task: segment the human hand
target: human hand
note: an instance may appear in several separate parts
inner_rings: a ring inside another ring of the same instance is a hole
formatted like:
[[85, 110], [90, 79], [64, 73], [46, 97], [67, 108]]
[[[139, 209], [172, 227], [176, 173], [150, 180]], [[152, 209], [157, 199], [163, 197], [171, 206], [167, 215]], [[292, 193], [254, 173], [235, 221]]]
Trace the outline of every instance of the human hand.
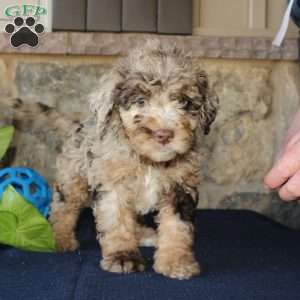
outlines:
[[288, 131], [284, 140], [277, 155], [276, 162], [272, 168], [266, 176], [264, 180], [265, 186], [270, 189], [277, 189], [281, 198], [286, 201], [294, 200], [300, 197], [300, 110], [296, 115], [291, 127]]

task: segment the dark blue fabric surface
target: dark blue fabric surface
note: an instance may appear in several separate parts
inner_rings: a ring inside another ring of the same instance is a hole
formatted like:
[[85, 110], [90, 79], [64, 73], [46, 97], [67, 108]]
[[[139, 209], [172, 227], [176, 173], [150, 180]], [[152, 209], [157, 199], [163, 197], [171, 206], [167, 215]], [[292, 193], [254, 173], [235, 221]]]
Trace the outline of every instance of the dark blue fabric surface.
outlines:
[[7, 300], [97, 300], [119, 300], [123, 299], [140, 300], [146, 299], [169, 300], [199, 299], [212, 300], [295, 300], [300, 299], [300, 232], [288, 229], [252, 212], [242, 211], [214, 211], [210, 210], [198, 212], [197, 255], [205, 271], [202, 276], [186, 281], [180, 281], [166, 278], [152, 271], [152, 264], [153, 248], [141, 249], [148, 262], [147, 271], [137, 274], [121, 275], [104, 272], [99, 269], [100, 251], [95, 239], [93, 222], [90, 212], [86, 211], [83, 215], [80, 222], [79, 236], [81, 241], [81, 249], [73, 253], [61, 254], [48, 254], [24, 252], [7, 247], [0, 247], [0, 300]]

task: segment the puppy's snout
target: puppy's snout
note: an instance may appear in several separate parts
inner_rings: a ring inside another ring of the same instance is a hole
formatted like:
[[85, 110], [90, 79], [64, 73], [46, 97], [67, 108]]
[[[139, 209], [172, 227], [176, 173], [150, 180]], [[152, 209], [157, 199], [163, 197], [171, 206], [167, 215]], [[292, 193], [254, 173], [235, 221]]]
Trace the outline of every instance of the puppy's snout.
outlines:
[[166, 144], [169, 143], [174, 136], [174, 131], [167, 129], [160, 129], [158, 130], [153, 132], [153, 136], [156, 141], [162, 144]]

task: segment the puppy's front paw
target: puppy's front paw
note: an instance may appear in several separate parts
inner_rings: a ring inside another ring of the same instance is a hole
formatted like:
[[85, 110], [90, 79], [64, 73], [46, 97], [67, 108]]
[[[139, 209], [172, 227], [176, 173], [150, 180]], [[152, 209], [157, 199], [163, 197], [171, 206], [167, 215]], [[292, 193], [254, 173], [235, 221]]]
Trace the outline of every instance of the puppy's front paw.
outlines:
[[120, 251], [103, 258], [100, 264], [103, 270], [116, 273], [129, 273], [133, 272], [144, 271], [145, 267], [145, 263], [143, 258], [139, 252], [137, 251]]
[[173, 257], [169, 257], [165, 255], [161, 257], [157, 257], [155, 261], [154, 268], [155, 271], [165, 276], [181, 280], [190, 278], [194, 276], [199, 275], [201, 271], [199, 264], [192, 255], [188, 255], [179, 257], [174, 259]]

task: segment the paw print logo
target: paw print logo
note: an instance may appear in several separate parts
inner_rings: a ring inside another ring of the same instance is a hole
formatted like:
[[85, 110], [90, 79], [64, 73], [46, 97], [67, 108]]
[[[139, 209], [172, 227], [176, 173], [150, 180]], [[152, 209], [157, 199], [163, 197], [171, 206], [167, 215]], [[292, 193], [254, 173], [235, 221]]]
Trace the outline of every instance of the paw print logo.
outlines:
[[39, 34], [43, 34], [45, 27], [40, 23], [36, 24], [36, 20], [32, 17], [27, 17], [26, 20], [21, 17], [16, 17], [13, 23], [11, 23], [7, 24], [5, 28], [5, 32], [11, 35], [10, 40], [12, 46], [16, 48], [22, 45], [27, 45], [31, 47], [35, 47], [38, 45], [39, 41]]

